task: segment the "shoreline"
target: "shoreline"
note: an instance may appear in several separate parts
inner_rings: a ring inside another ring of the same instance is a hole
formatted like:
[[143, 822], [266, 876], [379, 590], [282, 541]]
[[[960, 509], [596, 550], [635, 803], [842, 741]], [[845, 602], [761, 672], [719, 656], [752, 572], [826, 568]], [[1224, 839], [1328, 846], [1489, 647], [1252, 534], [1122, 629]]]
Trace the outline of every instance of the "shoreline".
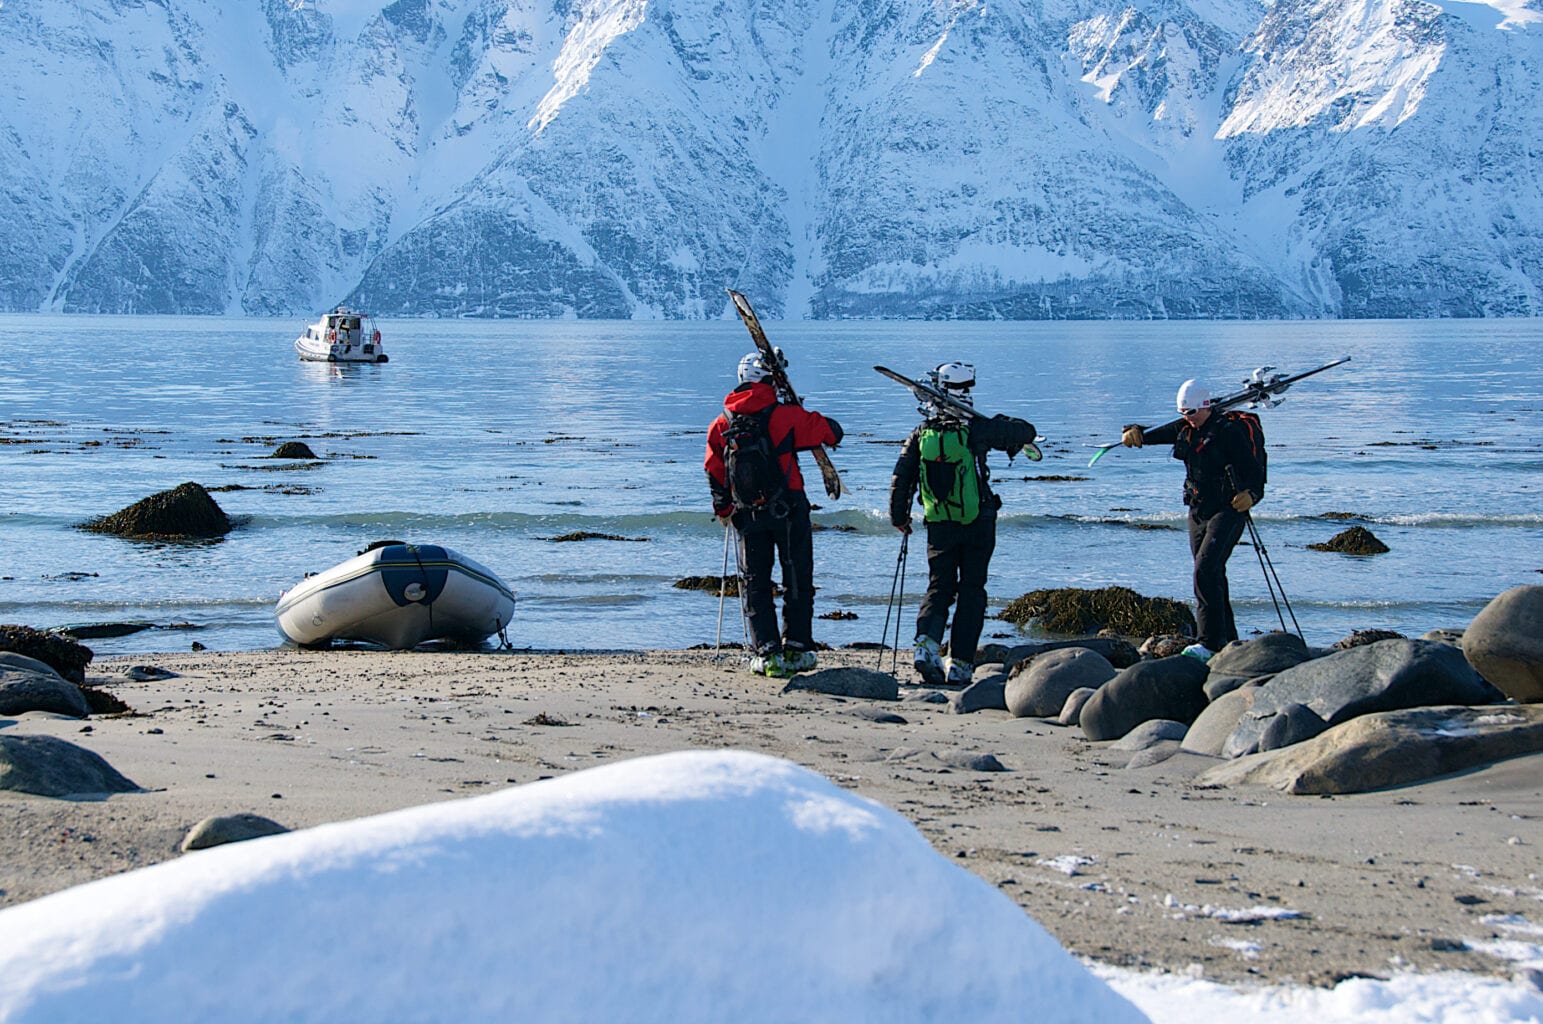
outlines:
[[[988, 711], [958, 716], [944, 705], [904, 699], [927, 692], [902, 657], [900, 703], [865, 701], [783, 689], [783, 681], [749, 675], [734, 652], [699, 651], [306, 651], [281, 647], [262, 651], [114, 655], [88, 665], [86, 682], [126, 701], [134, 714], [78, 720], [32, 713], [0, 721], [10, 735], [52, 735], [97, 752], [147, 792], [69, 801], [0, 792], [0, 908], [117, 872], [175, 858], [186, 830], [207, 816], [253, 812], [296, 829], [519, 785], [605, 763], [674, 750], [736, 748], [776, 755], [804, 765], [906, 817], [946, 856], [1013, 899], [1075, 954], [1114, 966], [1204, 975], [1214, 981], [1331, 984], [1346, 977], [1454, 969], [1509, 978], [1516, 963], [1485, 951], [1486, 944], [1537, 937], [1505, 922], [1543, 917], [1543, 787], [1533, 758], [1520, 758], [1409, 787], [1333, 798], [1295, 797], [1256, 787], [1199, 791], [1188, 780], [1216, 760], [1184, 752], [1148, 768], [1126, 769], [1130, 756], [1048, 721]], [[874, 650], [822, 651], [822, 667], [872, 666]], [[993, 754], [1007, 770], [986, 773], [958, 766], [962, 755]], [[170, 678], [138, 683], [124, 673], [136, 664], [174, 671]]]

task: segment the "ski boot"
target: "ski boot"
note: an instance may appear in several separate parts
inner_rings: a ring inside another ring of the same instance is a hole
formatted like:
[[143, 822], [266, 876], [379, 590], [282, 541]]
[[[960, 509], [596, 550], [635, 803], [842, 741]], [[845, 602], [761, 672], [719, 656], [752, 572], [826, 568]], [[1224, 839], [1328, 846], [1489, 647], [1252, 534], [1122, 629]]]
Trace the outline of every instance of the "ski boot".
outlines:
[[946, 661], [947, 672], [946, 679], [948, 685], [964, 687], [970, 685], [973, 680], [973, 667], [971, 663], [949, 657]]
[[945, 684], [946, 674], [941, 655], [941, 649], [937, 640], [925, 635], [919, 635], [915, 638], [913, 650], [913, 666], [927, 685], [937, 686]]

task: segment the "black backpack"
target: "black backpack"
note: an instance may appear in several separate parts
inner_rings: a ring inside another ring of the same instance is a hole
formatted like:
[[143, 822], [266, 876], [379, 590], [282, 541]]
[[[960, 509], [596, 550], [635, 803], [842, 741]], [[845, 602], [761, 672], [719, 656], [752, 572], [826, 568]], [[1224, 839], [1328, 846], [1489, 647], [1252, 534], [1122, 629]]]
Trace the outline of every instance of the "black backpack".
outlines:
[[782, 499], [787, 490], [787, 479], [769, 432], [769, 422], [775, 406], [770, 406], [761, 412], [751, 415], [728, 413], [728, 424], [723, 436], [726, 479], [735, 509], [755, 512], [786, 507]]
[[1267, 454], [1261, 420], [1257, 414], [1239, 410], [1229, 410], [1223, 414], [1240, 428], [1261, 470], [1260, 484], [1267, 482]]

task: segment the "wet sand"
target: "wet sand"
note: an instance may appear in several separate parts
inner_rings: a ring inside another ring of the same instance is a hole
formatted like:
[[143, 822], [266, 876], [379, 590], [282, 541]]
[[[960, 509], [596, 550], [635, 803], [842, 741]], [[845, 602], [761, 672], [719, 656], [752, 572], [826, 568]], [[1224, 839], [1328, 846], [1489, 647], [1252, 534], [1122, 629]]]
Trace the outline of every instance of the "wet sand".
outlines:
[[[1397, 970], [1464, 970], [1510, 977], [1515, 967], [1485, 943], [1538, 939], [1516, 931], [1516, 920], [1543, 922], [1543, 774], [1535, 755], [1412, 787], [1337, 798], [1293, 797], [1265, 789], [1200, 790], [1189, 781], [1213, 760], [1184, 753], [1149, 768], [1125, 769], [1129, 755], [1086, 741], [1080, 731], [995, 710], [956, 716], [945, 704], [865, 702], [799, 691], [748, 673], [736, 657], [679, 651], [614, 654], [461, 653], [275, 650], [262, 652], [141, 655], [94, 661], [86, 681], [123, 699], [136, 714], [79, 721], [34, 713], [0, 721], [11, 734], [53, 735], [93, 750], [148, 792], [66, 801], [0, 792], [0, 907], [174, 856], [187, 829], [206, 816], [250, 812], [298, 828], [489, 791], [638, 756], [695, 748], [739, 748], [785, 757], [906, 815], [941, 853], [1001, 889], [1078, 955], [1115, 965], [1204, 975], [1215, 980], [1328, 984], [1353, 975], [1387, 976]], [[983, 772], [948, 766], [952, 753], [994, 754], [1007, 771]], [[822, 665], [874, 665], [874, 652], [822, 653]], [[177, 672], [175, 678], [137, 683], [123, 673], [135, 664]], [[902, 659], [901, 696], [925, 692]], [[901, 715], [904, 724], [863, 717], [875, 710]]]

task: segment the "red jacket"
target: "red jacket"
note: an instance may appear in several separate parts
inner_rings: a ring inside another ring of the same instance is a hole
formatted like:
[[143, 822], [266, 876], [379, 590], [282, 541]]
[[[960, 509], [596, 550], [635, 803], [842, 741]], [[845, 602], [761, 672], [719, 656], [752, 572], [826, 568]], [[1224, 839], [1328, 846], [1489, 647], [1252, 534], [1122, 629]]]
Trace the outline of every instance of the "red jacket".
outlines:
[[775, 405], [767, 428], [791, 490], [804, 491], [803, 479], [796, 455], [797, 451], [838, 445], [844, 434], [838, 422], [801, 406], [778, 404], [775, 388], [764, 382], [742, 384], [727, 395], [724, 402], [725, 412], [717, 417], [710, 426], [704, 463], [709, 482], [715, 515], [726, 515], [734, 510], [727, 483], [724, 456], [724, 436], [730, 413], [752, 415]]

